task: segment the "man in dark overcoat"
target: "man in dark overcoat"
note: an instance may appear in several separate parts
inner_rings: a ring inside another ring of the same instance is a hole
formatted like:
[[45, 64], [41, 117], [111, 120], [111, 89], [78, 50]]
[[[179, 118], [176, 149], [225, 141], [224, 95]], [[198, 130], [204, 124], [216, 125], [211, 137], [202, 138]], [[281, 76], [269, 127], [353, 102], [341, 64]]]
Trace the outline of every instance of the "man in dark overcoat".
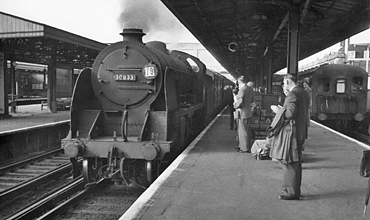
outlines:
[[234, 130], [235, 128], [235, 123], [236, 125], [234, 115], [235, 109], [233, 105], [234, 101], [234, 98], [233, 89], [234, 88], [230, 87], [225, 91], [228, 93], [230, 93], [230, 96], [228, 104], [229, 109], [230, 121], [229, 119], [230, 130]]
[[287, 109], [286, 110], [284, 116], [286, 120], [294, 120], [296, 131], [295, 135], [297, 143], [298, 157], [297, 161], [291, 161], [287, 163], [281, 163], [282, 168], [283, 172], [283, 187], [282, 194], [278, 197], [283, 200], [296, 200], [300, 198], [301, 194], [300, 190], [302, 178], [302, 167], [301, 162], [303, 145], [307, 137], [308, 131], [308, 118], [309, 98], [308, 93], [301, 87], [297, 83], [297, 79], [294, 75], [288, 74], [284, 77], [283, 86], [283, 90], [287, 91], [286, 96], [283, 107]]

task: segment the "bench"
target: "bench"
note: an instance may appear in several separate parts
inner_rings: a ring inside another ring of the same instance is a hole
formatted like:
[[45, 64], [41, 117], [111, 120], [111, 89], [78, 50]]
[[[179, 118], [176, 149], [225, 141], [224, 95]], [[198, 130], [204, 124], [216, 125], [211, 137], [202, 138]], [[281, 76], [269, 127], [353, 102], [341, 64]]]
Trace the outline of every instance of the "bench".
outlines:
[[42, 101], [41, 104], [41, 111], [43, 111], [43, 107], [47, 107], [48, 106], [48, 102], [46, 101]]
[[68, 108], [70, 108], [71, 104], [71, 98], [69, 97], [65, 97], [67, 98], [57, 98], [57, 109], [60, 109], [64, 111], [65, 110]]
[[[71, 104], [71, 98], [67, 97], [65, 98], [57, 98], [57, 109], [59, 109], [63, 111], [67, 109], [68, 108], [70, 108]], [[48, 106], [48, 102], [46, 101], [42, 101], [41, 104], [41, 112], [43, 109], [43, 107], [47, 107]]]

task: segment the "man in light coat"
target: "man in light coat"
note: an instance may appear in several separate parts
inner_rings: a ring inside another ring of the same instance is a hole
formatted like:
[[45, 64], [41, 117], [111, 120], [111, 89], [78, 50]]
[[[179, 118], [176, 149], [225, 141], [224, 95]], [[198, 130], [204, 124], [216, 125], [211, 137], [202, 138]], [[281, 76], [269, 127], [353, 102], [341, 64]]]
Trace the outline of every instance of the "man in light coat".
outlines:
[[253, 88], [247, 85], [247, 80], [245, 76], [240, 76], [238, 79], [239, 87], [239, 91], [236, 97], [236, 100], [233, 106], [240, 111], [240, 123], [238, 123], [238, 135], [239, 139], [238, 152], [243, 153], [251, 153], [251, 136], [250, 125], [252, 114], [251, 104], [253, 101], [254, 96], [253, 92]]

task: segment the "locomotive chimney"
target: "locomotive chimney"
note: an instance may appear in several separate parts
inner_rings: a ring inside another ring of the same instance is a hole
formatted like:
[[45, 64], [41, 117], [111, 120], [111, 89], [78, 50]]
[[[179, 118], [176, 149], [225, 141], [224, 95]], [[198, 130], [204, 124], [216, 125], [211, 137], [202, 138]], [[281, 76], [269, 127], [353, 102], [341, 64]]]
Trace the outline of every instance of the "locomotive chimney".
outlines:
[[142, 38], [142, 37], [147, 34], [143, 33], [142, 29], [128, 28], [130, 29], [123, 29], [122, 33], [119, 34], [123, 36], [123, 41], [133, 41], [141, 43], [143, 43]]

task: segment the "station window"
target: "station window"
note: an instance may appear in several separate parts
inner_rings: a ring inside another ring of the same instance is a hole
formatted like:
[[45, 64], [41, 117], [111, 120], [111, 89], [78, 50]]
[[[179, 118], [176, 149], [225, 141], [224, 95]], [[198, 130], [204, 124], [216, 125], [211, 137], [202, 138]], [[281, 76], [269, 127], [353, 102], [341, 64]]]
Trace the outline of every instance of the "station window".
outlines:
[[341, 94], [345, 93], [346, 89], [346, 80], [344, 79], [337, 79], [336, 84], [336, 93], [343, 93]]
[[364, 54], [363, 51], [356, 51], [355, 54], [355, 58], [364, 58]]
[[43, 84], [32, 84], [32, 89], [35, 90], [42, 90], [43, 88]]
[[318, 79], [318, 81], [317, 92], [321, 93], [326, 92], [328, 92], [330, 88], [330, 83], [329, 78], [322, 78]]

